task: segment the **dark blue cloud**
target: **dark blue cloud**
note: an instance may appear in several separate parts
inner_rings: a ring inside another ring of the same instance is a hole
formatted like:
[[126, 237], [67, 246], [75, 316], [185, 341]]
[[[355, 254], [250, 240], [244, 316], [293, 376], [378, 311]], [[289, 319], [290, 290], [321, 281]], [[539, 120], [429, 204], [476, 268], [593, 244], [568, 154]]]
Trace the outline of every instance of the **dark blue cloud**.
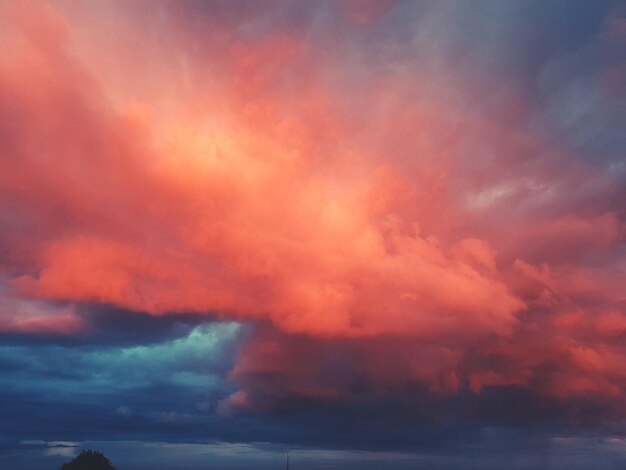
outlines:
[[233, 389], [225, 382], [225, 377], [232, 364], [232, 349], [238, 340], [239, 328], [236, 324], [206, 324], [196, 326], [186, 335], [154, 343], [125, 346], [74, 344], [0, 344], [0, 355], [3, 425], [0, 434], [4, 439], [27, 439], [36, 434], [38, 438], [71, 440], [91, 436], [95, 438], [111, 437], [122, 433], [126, 435], [165, 433], [171, 428], [183, 427], [192, 430], [182, 434], [191, 438], [206, 421], [208, 413], [215, 405], [215, 401]]

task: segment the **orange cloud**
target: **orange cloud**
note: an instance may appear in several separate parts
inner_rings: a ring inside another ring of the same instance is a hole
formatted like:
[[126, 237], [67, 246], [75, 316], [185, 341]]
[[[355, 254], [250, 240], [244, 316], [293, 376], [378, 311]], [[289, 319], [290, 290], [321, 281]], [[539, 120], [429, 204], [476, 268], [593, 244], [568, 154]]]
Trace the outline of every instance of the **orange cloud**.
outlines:
[[[583, 180], [600, 185], [601, 177], [579, 163], [566, 166], [567, 158], [521, 128], [530, 108], [514, 96], [491, 114], [474, 110], [461, 84], [439, 71], [406, 65], [407, 70], [365, 78], [349, 91], [344, 78], [354, 72], [296, 27], [248, 38], [226, 20], [214, 19], [215, 27], [207, 38], [162, 6], [164, 16], [145, 20], [170, 41], [149, 34], [132, 13], [122, 20], [123, 4], [106, 4], [96, 17], [83, 5], [59, 1], [54, 8], [40, 2], [27, 9], [17, 1], [2, 6], [0, 50], [9, 52], [0, 65], [0, 192], [4, 234], [0, 235], [2, 272], [27, 300], [105, 303], [158, 315], [194, 312], [221, 318], [272, 324], [279, 332], [246, 344], [231, 377], [244, 388], [223, 403], [224, 410], [255, 405], [259, 398], [288, 394], [330, 400], [349, 399], [354, 385], [322, 378], [329, 360], [319, 357], [320, 349], [334, 350], [342, 341], [357, 345], [349, 367], [371, 389], [383, 391], [418, 382], [444, 394], [468, 384], [477, 393], [486, 386], [518, 385], [556, 396], [601, 393], [621, 397], [623, 346], [611, 342], [624, 332], [623, 276], [608, 253], [624, 239], [624, 224], [615, 208], [567, 205], [568, 192]], [[78, 331], [81, 322], [71, 314], [43, 317], [3, 313], [0, 325], [11, 331]], [[377, 1], [354, 21], [366, 24], [387, 10]], [[272, 384], [254, 379], [264, 374], [279, 378]], [[590, 326], [586, 335], [577, 336], [581, 325]], [[297, 346], [294, 337], [313, 342]]]

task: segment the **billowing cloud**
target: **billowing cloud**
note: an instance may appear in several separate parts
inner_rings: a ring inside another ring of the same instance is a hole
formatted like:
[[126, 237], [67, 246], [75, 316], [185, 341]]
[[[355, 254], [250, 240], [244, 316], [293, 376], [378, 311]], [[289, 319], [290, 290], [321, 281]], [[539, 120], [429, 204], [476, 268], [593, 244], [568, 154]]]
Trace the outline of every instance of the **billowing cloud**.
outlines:
[[[608, 8], [579, 44], [565, 39], [576, 28], [574, 23], [543, 53], [534, 53], [533, 41], [515, 28], [530, 15], [522, 6], [484, 6], [485, 17], [461, 3], [363, 2], [302, 2], [284, 9], [226, 2], [89, 3], [57, 1], [3, 4], [0, 19], [0, 276], [0, 332], [74, 335], [89, 328], [83, 305], [104, 305], [161, 317], [189, 314], [251, 324], [229, 378], [240, 388], [215, 406], [223, 413], [371, 399], [414, 388], [447, 398], [464, 390], [478, 395], [487, 389], [513, 387], [573, 410], [581, 402], [624, 415], [626, 346], [625, 182], [619, 130], [624, 118], [621, 72], [607, 58], [624, 51], [622, 12]], [[588, 56], [596, 61], [578, 76], [568, 73]], [[515, 33], [503, 38], [499, 23]], [[516, 64], [511, 51], [523, 51]]]

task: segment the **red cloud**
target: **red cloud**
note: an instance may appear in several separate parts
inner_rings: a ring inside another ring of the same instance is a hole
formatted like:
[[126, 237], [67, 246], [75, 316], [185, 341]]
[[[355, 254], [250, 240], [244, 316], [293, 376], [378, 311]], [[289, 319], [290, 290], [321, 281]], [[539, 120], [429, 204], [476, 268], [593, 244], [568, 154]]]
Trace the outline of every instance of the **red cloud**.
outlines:
[[[586, 202], [580, 181], [607, 194], [613, 189], [597, 174], [522, 130], [530, 106], [504, 105], [490, 113], [472, 109], [472, 92], [441, 72], [417, 69], [363, 79], [355, 93], [345, 87], [343, 75], [353, 73], [334, 53], [320, 50], [297, 28], [248, 40], [224, 19], [208, 38], [185, 28], [184, 19], [165, 13], [165, 23], [148, 24], [172, 39], [165, 46], [131, 18], [105, 27], [77, 6], [60, 3], [59, 12], [41, 3], [27, 10], [17, 2], [3, 6], [0, 50], [9, 51], [0, 65], [0, 195], [2, 199], [2, 270], [25, 298], [112, 304], [157, 315], [194, 311], [211, 317], [269, 322], [279, 331], [247, 343], [231, 376], [244, 387], [221, 405], [224, 410], [257, 405], [287, 395], [326, 400], [350, 399], [357, 383], [381, 393], [418, 382], [439, 393], [450, 393], [466, 383], [476, 391], [486, 386], [519, 385], [550, 396], [602, 394], [622, 399], [624, 347], [615, 338], [624, 337], [624, 270], [610, 254], [624, 239], [624, 222], [612, 204]], [[81, 326], [73, 316], [23, 317], [1, 311], [3, 329], [35, 332], [51, 328], [72, 331]], [[334, 357], [343, 343], [356, 345], [346, 366], [355, 382], [324, 378]], [[111, 42], [88, 34], [92, 22], [96, 32], [110, 27]], [[119, 18], [121, 5], [104, 7], [104, 17]], [[163, 70], [149, 62], [161, 58], [173, 66]], [[137, 46], [114, 38], [136, 38]], [[110, 52], [120, 56], [115, 63], [105, 57]], [[196, 46], [203, 41], [224, 47]], [[147, 73], [136, 79], [134, 68]]]

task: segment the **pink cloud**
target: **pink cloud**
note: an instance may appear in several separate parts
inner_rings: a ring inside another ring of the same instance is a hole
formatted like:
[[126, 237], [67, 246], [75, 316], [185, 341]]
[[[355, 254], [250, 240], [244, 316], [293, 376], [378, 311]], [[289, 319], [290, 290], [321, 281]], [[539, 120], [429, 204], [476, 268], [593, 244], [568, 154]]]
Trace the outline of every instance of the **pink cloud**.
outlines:
[[[2, 202], [1, 269], [25, 301], [99, 302], [158, 315], [195, 312], [218, 318], [271, 323], [276, 331], [261, 333], [244, 345], [231, 376], [243, 388], [220, 404], [222, 410], [271, 405], [273, 398], [290, 395], [318, 400], [345, 400], [355, 396], [351, 383], [323, 378], [333, 358], [320, 352], [355, 343], [349, 368], [369, 389], [385, 392], [418, 382], [439, 393], [450, 393], [467, 383], [476, 393], [486, 386], [519, 385], [553, 397], [601, 394], [622, 400], [625, 378], [619, 366], [626, 352], [616, 339], [624, 332], [624, 274], [610, 253], [624, 241], [624, 223], [617, 208], [586, 202], [584, 188], [604, 189], [601, 175], [522, 129], [533, 106], [512, 95], [493, 113], [477, 111], [468, 96], [488, 97], [489, 90], [468, 90], [452, 76], [406, 64], [407, 71], [362, 79], [358, 93], [348, 93], [343, 79], [352, 72], [334, 53], [319, 50], [298, 27], [248, 40], [226, 21], [216, 20], [215, 45], [190, 54], [204, 38], [166, 9], [158, 30], [172, 39], [167, 45], [149, 33], [132, 14], [117, 22], [98, 21], [81, 6], [61, 1], [55, 10], [42, 2], [27, 10], [14, 1], [1, 16], [0, 50], [12, 51], [0, 65], [0, 191]], [[80, 331], [82, 321], [70, 311], [43, 315], [20, 312], [0, 316], [0, 329], [27, 333]], [[385, 1], [347, 15], [359, 23], [370, 23], [386, 11]], [[122, 3], [102, 7], [104, 18], [120, 18]], [[92, 34], [92, 27], [111, 36], [110, 43]], [[164, 69], [153, 62], [156, 56], [172, 66]]]

